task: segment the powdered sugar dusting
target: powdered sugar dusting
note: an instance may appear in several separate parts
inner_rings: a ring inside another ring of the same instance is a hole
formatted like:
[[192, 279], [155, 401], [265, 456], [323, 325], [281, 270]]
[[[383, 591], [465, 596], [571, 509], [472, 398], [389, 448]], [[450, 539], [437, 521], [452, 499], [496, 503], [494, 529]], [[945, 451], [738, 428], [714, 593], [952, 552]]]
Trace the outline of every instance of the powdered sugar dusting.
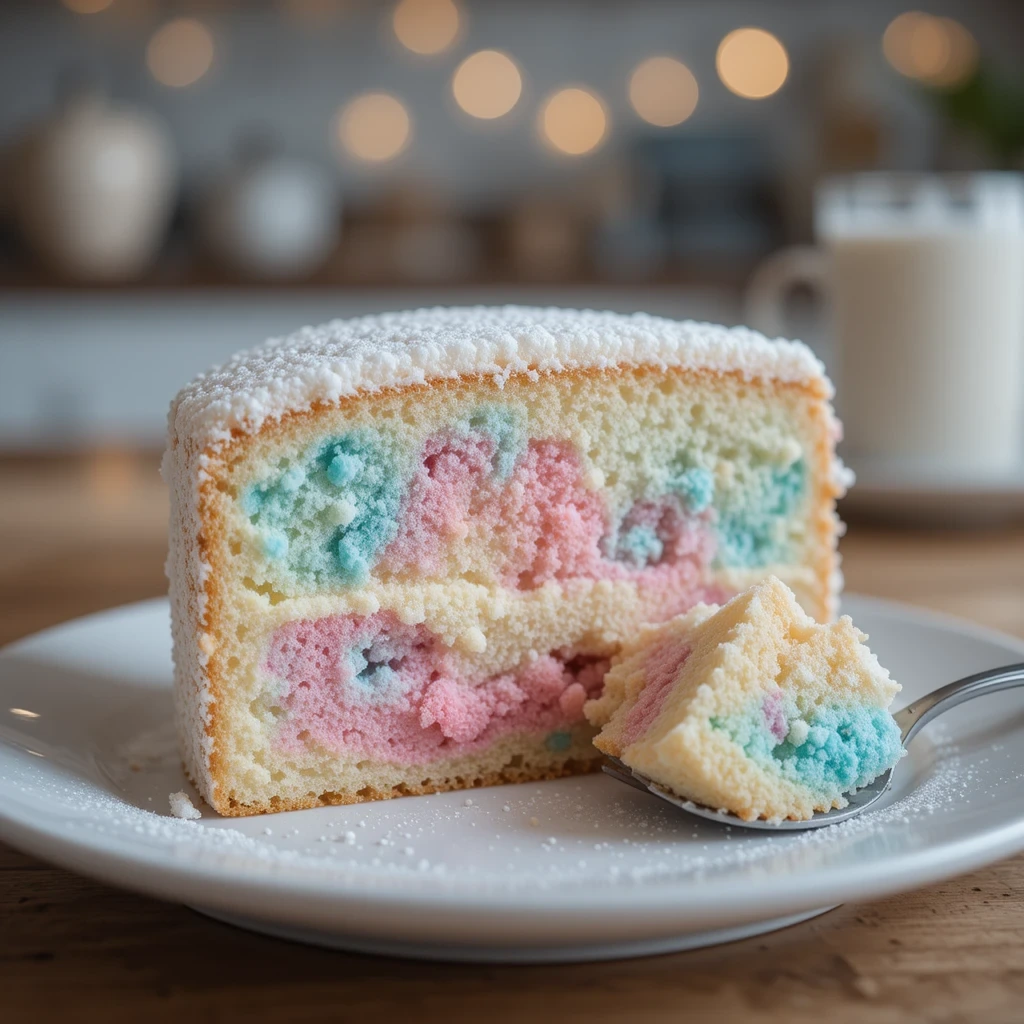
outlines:
[[242, 353], [192, 383], [179, 394], [171, 410], [171, 431], [192, 437], [203, 447], [230, 436], [231, 431], [255, 432], [267, 419], [359, 393], [469, 375], [493, 376], [500, 384], [513, 373], [598, 368], [626, 365], [677, 366], [741, 372], [749, 376], [796, 382], [825, 380], [821, 362], [801, 343], [769, 340], [752, 330], [661, 318], [649, 315], [508, 306], [504, 307], [438, 308], [367, 316], [305, 328]]
[[[1012, 749], [993, 745], [981, 763], [975, 754], [967, 760], [932, 728], [931, 737], [915, 743], [918, 755], [893, 803], [835, 826], [808, 832], [767, 835], [688, 818], [662, 803], [601, 776], [476, 792], [473, 797], [451, 793], [355, 807], [322, 808], [264, 818], [191, 820], [157, 814], [142, 807], [147, 789], [165, 787], [177, 764], [149, 765], [123, 776], [132, 780], [131, 802], [93, 781], [54, 774], [46, 783], [35, 759], [2, 781], [54, 809], [68, 808], [61, 830], [82, 842], [128, 841], [139, 858], [159, 858], [223, 873], [226, 877], [315, 875], [324, 887], [389, 890], [522, 891], [681, 883], [758, 877], [781, 878], [887, 856], [892, 845], [936, 845], [944, 840], [947, 824], [970, 798], [973, 808], [1019, 788], [1024, 773], [1009, 771]], [[195, 809], [188, 791], [171, 794], [175, 811]], [[1003, 757], [1007, 762], [982, 771], [978, 766]]]

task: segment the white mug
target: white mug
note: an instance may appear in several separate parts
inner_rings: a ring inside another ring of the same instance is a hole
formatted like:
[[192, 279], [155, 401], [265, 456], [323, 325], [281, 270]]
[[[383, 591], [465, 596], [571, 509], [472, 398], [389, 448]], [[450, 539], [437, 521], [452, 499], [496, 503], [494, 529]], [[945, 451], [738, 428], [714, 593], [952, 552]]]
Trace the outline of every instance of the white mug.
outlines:
[[836, 348], [837, 409], [845, 427], [844, 455], [853, 468], [891, 476], [904, 473], [918, 478], [968, 480], [1016, 473], [1024, 469], [1024, 175], [1009, 173], [934, 175], [868, 173], [826, 180], [815, 193], [815, 230], [821, 246], [788, 248], [769, 258], [754, 275], [747, 293], [747, 316], [753, 326], [773, 336], [786, 333], [782, 302], [793, 285], [806, 284], [825, 293], [831, 304]]

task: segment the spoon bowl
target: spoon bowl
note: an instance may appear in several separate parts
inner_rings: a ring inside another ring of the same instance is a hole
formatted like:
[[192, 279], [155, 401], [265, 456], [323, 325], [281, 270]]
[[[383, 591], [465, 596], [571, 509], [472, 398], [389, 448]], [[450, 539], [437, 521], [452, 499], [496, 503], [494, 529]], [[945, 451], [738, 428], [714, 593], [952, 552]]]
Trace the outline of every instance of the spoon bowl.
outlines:
[[799, 831], [836, 824], [856, 816], [880, 799], [890, 787], [894, 769], [890, 768], [867, 786], [849, 795], [847, 806], [825, 812], [818, 812], [811, 819], [774, 821], [763, 819], [745, 820], [725, 809], [714, 809], [682, 797], [628, 767], [617, 758], [607, 756], [602, 768], [604, 772], [619, 781], [656, 796], [689, 814], [726, 825], [755, 830], [778, 831]]

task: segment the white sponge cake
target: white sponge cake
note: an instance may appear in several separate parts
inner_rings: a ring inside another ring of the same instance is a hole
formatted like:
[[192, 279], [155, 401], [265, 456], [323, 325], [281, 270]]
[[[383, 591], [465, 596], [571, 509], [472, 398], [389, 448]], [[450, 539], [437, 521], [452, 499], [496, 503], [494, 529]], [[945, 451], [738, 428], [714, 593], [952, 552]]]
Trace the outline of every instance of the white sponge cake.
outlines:
[[661, 621], [704, 601], [721, 601], [771, 572], [786, 580], [813, 614], [831, 616], [838, 586], [834, 501], [845, 481], [833, 449], [838, 432], [822, 367], [803, 345], [769, 341], [751, 332], [642, 316], [514, 308], [417, 311], [333, 322], [244, 353], [184, 389], [173, 404], [164, 470], [173, 494], [169, 570], [173, 611], [176, 701], [186, 767], [205, 799], [225, 814], [243, 814], [548, 777], [592, 769], [598, 755], [581, 708], [600, 691], [608, 662], [644, 622]]

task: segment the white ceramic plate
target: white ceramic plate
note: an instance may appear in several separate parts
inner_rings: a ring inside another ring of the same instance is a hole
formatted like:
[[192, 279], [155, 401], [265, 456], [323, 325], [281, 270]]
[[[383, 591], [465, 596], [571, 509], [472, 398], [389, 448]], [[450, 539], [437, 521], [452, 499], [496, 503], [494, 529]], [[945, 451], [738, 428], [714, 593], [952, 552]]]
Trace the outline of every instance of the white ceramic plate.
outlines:
[[[826, 831], [770, 836], [677, 817], [669, 806], [602, 776], [242, 819], [221, 819], [206, 807], [198, 824], [169, 817], [168, 793], [187, 787], [169, 729], [171, 706], [167, 604], [155, 600], [89, 617], [29, 638], [0, 652], [0, 836], [21, 849], [110, 883], [193, 905], [215, 916], [273, 933], [339, 947], [438, 958], [527, 961], [585, 959], [674, 950], [745, 936], [805, 918], [841, 902], [871, 899], [964, 872], [1024, 849], [1024, 690], [997, 694], [953, 710], [915, 740], [884, 809]], [[865, 598], [847, 597], [845, 605], [904, 688], [901, 704], [953, 678], [1024, 658], [1024, 643], [944, 618]]]

